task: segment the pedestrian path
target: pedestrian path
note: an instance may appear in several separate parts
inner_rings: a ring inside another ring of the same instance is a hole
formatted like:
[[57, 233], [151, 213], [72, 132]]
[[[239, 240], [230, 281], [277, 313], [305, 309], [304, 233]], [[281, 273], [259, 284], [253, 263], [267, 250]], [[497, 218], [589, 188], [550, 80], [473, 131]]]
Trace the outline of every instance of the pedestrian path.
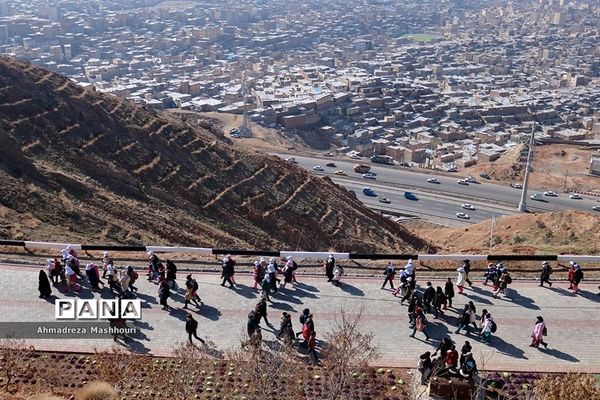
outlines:
[[[362, 312], [361, 323], [363, 330], [372, 332], [382, 355], [377, 365], [385, 367], [415, 367], [418, 355], [428, 350], [434, 350], [443, 336], [449, 335], [460, 349], [465, 340], [470, 340], [480, 370], [485, 359], [485, 369], [519, 371], [573, 371], [600, 372], [600, 342], [597, 283], [582, 283], [583, 295], [576, 296], [567, 291], [565, 283], [556, 283], [552, 288], [538, 287], [537, 282], [513, 282], [510, 299], [493, 298], [489, 287], [477, 282], [472, 289], [467, 288], [464, 295], [455, 297], [453, 308], [438, 320], [429, 315], [428, 332], [433, 339], [428, 342], [418, 332], [416, 340], [409, 337], [406, 305], [402, 306], [389, 290], [381, 290], [382, 279], [368, 278], [345, 278], [341, 287], [334, 287], [322, 277], [299, 277], [300, 284], [295, 288], [288, 287], [272, 297], [273, 303], [269, 305], [269, 319], [277, 329], [282, 311], [291, 312], [295, 330], [300, 331], [298, 317], [304, 308], [309, 308], [313, 314], [318, 339], [330, 328], [342, 308], [350, 315]], [[244, 339], [247, 315], [261, 295], [252, 288], [251, 274], [236, 274], [238, 286], [235, 290], [220, 286], [219, 274], [193, 274], [199, 284], [199, 294], [204, 304], [199, 311], [191, 305], [191, 311], [199, 323], [198, 335], [211, 341], [217, 349], [224, 350], [237, 346]], [[157, 301], [157, 286], [141, 278], [136, 283], [143, 304], [142, 320], [136, 324], [142, 332], [126, 345], [137, 351], [159, 355], [169, 355], [175, 343], [186, 341], [182, 288], [168, 300], [175, 309], [171, 312], [163, 311]], [[54, 321], [54, 304], [38, 297], [37, 287], [39, 267], [0, 265], [4, 278], [0, 282], [0, 324], [7, 326], [17, 322], [41, 322]], [[499, 328], [489, 345], [483, 344], [476, 335], [454, 334], [459, 311], [469, 299], [474, 302], [479, 312], [484, 308], [491, 312]], [[90, 351], [111, 348], [114, 344], [111, 338], [103, 339], [32, 339], [27, 341], [38, 349], [68, 351]], [[543, 316], [548, 326], [548, 349], [529, 348], [531, 331], [537, 315]], [[85, 292], [80, 297], [110, 298], [107, 288], [104, 293]], [[270, 329], [265, 326], [264, 340], [274, 340]], [[74, 294], [65, 294], [53, 291], [58, 298], [76, 298]], [[182, 287], [185, 274], [178, 274], [178, 285]], [[434, 286], [444, 286], [442, 281], [432, 280]]]

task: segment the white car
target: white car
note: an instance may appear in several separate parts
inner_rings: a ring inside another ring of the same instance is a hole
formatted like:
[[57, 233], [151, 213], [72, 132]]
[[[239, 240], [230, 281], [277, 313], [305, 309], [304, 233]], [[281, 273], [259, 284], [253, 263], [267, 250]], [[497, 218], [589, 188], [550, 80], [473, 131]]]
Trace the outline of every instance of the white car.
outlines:
[[468, 203], [464, 203], [463, 205], [462, 203], [462, 208], [468, 210], [473, 210], [474, 212], [475, 208], [473, 205], [472, 205]]
[[376, 176], [373, 174], [369, 172], [367, 173], [362, 174], [362, 177], [366, 179], [376, 179]]
[[383, 197], [378, 200], [382, 203], [389, 204], [392, 202], [387, 198], [387, 197]]
[[593, 205], [592, 210], [596, 211], [600, 211], [600, 206], [594, 206]]
[[570, 195], [569, 198], [572, 199], [580, 200], [584, 198], [580, 195], [576, 193], [574, 193]]
[[429, 183], [438, 184], [442, 183], [436, 178], [431, 178], [427, 179], [428, 184]]
[[463, 179], [459, 180], [456, 182], [460, 185], [469, 185], [469, 182]]
[[323, 172], [324, 170], [325, 169], [321, 166], [317, 165], [318, 166], [314, 166], [313, 169], [315, 171]]
[[544, 196], [553, 197], [558, 197], [558, 194], [556, 192], [550, 191], [546, 191], [542, 194], [544, 194]]
[[473, 176], [469, 176], [469, 177], [462, 179], [465, 181], [471, 183], [477, 184], [481, 183], [477, 181]]
[[470, 219], [469, 215], [463, 212], [457, 212], [456, 215], [457, 218], [464, 219]]
[[355, 154], [354, 154], [350, 156], [350, 158], [355, 159], [360, 159], [361, 157]]
[[512, 188], [521, 189], [523, 188], [521, 184], [517, 183], [511, 183], [510, 185]]

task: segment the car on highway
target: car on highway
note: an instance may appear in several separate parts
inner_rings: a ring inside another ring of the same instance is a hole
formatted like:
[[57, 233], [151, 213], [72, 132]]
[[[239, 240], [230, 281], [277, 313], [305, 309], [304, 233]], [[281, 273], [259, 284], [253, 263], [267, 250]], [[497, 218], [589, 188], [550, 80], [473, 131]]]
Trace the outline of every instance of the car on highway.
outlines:
[[376, 175], [372, 173], [368, 172], [363, 174], [362, 173], [362, 177], [366, 179], [376, 179]]
[[352, 154], [350, 157], [350, 158], [354, 159], [358, 159], [362, 158], [360, 156], [356, 154]]
[[322, 166], [316, 165], [318, 166], [314, 166], [313, 169], [315, 171], [324, 172], [324, 168]]
[[337, 170], [333, 173], [336, 175], [343, 176], [347, 176], [346, 172], [342, 170]]
[[530, 196], [530, 199], [538, 201], [548, 202], [547, 201], [543, 199], [543, 197], [542, 193], [537, 192]]
[[462, 206], [462, 208], [468, 210], [473, 210], [474, 212], [475, 208], [472, 204], [467, 203], [463, 203]]
[[600, 211], [600, 206], [594, 206], [593, 205], [592, 210], [596, 211]]
[[335, 168], [336, 166], [336, 164], [332, 162], [329, 163], [328, 164], [327, 162], [326, 167], [330, 167]]
[[296, 159], [292, 157], [290, 158], [286, 158], [286, 161], [291, 164], [295, 164], [299, 163], [295, 160]]
[[436, 184], [440, 184], [442, 183], [438, 180], [440, 179], [434, 178], [430, 178], [426, 180], [428, 181], [426, 182]]
[[558, 194], [556, 192], [550, 191], [546, 191], [542, 194], [544, 194], [544, 196], [553, 197], [558, 197]]
[[511, 182], [510, 187], [518, 189], [522, 189], [524, 187], [521, 184], [517, 183], [512, 183]]
[[457, 218], [464, 219], [470, 219], [470, 216], [467, 214], [463, 212], [457, 212], [456, 215]]
[[381, 203], [389, 204], [392, 202], [386, 197], [381, 197], [379, 200]]
[[468, 181], [464, 179], [461, 179], [457, 181], [457, 184], [462, 185], [469, 185], [469, 182]]
[[446, 172], [458, 172], [458, 171], [457, 167], [450, 167], [446, 169]]
[[576, 193], [574, 193], [570, 195], [569, 196], [570, 199], [582, 200], [583, 198], [582, 196]]
[[323, 154], [323, 155], [329, 157], [333, 157], [333, 154], [330, 152], [326, 152], [324, 153]]
[[470, 176], [469, 177], [462, 179], [470, 183], [479, 184], [481, 183], [474, 178], [476, 177]]
[[419, 200], [417, 196], [412, 192], [405, 192], [404, 195], [405, 198], [409, 200], [413, 200], [415, 201]]
[[374, 190], [370, 187], [364, 187], [363, 190], [363, 194], [367, 195], [365, 196], [377, 197], [377, 195]]

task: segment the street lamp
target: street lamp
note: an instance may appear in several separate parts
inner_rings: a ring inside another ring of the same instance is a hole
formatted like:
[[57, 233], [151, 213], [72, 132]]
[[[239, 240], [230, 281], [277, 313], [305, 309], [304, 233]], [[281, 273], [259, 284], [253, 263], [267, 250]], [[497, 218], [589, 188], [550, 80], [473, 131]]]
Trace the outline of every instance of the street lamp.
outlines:
[[527, 212], [527, 205], [526, 198], [527, 200], [528, 180], [530, 171], [533, 152], [535, 141], [534, 141], [536, 125], [535, 115], [534, 113], [534, 118], [532, 126], [532, 130], [530, 140], [527, 160], [526, 169], [524, 177], [523, 186], [521, 195], [521, 199], [518, 207], [518, 211], [523, 212]]

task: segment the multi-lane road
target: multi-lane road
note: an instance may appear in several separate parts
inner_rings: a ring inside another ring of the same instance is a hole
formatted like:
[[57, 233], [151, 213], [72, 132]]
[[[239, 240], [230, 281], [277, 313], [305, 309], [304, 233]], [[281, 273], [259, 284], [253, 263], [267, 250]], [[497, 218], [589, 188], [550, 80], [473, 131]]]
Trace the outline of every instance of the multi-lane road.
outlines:
[[[515, 213], [521, 197], [521, 190], [502, 184], [496, 184], [476, 176], [478, 184], [458, 185], [458, 180], [466, 177], [459, 174], [452, 176], [442, 176], [416, 172], [408, 168], [371, 163], [368, 159], [354, 160], [343, 160], [335, 158], [321, 158], [279, 154], [283, 159], [293, 157], [300, 166], [316, 174], [328, 176], [336, 182], [355, 192], [360, 200], [371, 207], [419, 216], [434, 220], [442, 219], [455, 221], [452, 225], [459, 223], [473, 223], [488, 219], [494, 215], [499, 216]], [[534, 212], [573, 209], [583, 210], [592, 213], [598, 212], [592, 210], [592, 206], [600, 206], [598, 199], [584, 196], [582, 200], [570, 199], [567, 194], [561, 193], [556, 197], [543, 196], [543, 201], [532, 200], [528, 197], [536, 192], [543, 192], [549, 188], [529, 188], [527, 202], [529, 210]], [[371, 166], [371, 172], [377, 173], [376, 179], [364, 179], [361, 174], [354, 172], [353, 168], [358, 162]], [[418, 202], [404, 199], [404, 191], [415, 192], [419, 198]], [[362, 189], [370, 185], [379, 197], [370, 197], [363, 194]], [[459, 220], [456, 216], [457, 211], [469, 214], [470, 220]], [[475, 211], [462, 209], [462, 203], [470, 203], [475, 207]], [[386, 197], [392, 202], [386, 205], [378, 200], [382, 197]], [[427, 178], [437, 178], [440, 183], [436, 184], [427, 182]], [[347, 176], [340, 176], [333, 173], [338, 170], [344, 171]], [[322, 166], [325, 172], [313, 171], [315, 166]], [[327, 167], [326, 163], [335, 163], [336, 167]]]

